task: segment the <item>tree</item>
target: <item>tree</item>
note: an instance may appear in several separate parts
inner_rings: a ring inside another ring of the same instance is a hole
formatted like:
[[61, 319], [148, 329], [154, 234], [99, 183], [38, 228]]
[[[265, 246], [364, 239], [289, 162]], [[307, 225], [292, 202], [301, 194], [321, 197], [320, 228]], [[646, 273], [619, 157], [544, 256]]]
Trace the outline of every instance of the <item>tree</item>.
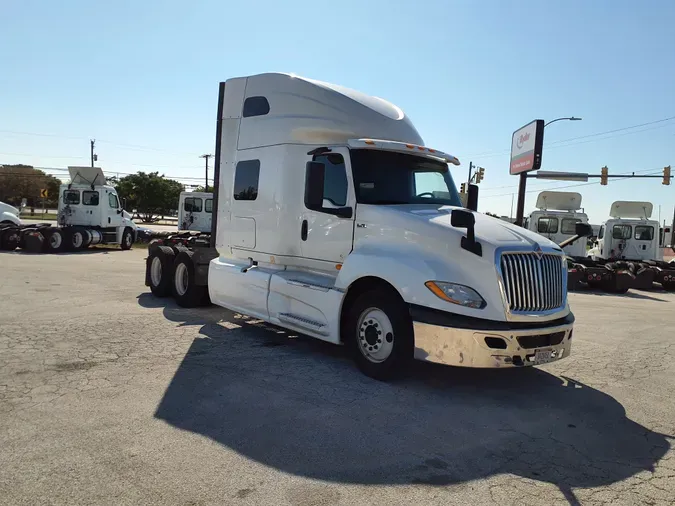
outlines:
[[177, 208], [180, 194], [184, 190], [183, 185], [176, 181], [164, 177], [157, 172], [145, 173], [140, 171], [136, 174], [126, 176], [118, 180], [111, 178], [110, 182], [115, 186], [120, 198], [125, 199], [127, 208], [136, 210], [143, 222], [151, 222], [155, 220], [154, 216], [167, 214]]
[[198, 186], [192, 191], [197, 192], [202, 192], [213, 193], [214, 189], [213, 186], [207, 186], [206, 188], [203, 186]]
[[19, 164], [17, 165], [0, 165], [0, 201], [5, 202], [18, 207], [20, 205], [22, 198], [26, 198], [29, 206], [36, 206], [41, 203], [40, 194], [40, 189], [47, 189], [50, 197], [45, 200], [45, 205], [54, 206], [58, 203], [59, 188], [61, 184], [60, 180], [28, 165]]

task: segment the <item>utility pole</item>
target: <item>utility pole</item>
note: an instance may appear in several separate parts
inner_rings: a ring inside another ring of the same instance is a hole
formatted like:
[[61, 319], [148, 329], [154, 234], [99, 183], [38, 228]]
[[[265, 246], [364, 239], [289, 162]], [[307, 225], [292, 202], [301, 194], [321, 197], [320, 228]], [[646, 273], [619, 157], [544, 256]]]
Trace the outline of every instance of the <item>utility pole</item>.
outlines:
[[[471, 183], [472, 173], [473, 168], [473, 164], [474, 163], [470, 162], [469, 167], [469, 174], [467, 182], [469, 184]], [[468, 192], [468, 187], [467, 190]]]
[[205, 191], [208, 191], [208, 162], [209, 158], [213, 156], [212, 154], [205, 154], [200, 156], [200, 158], [204, 158], [205, 160]]
[[93, 169], [94, 165], [95, 157], [94, 151], [95, 139], [91, 139], [90, 142], [90, 146], [91, 162], [91, 166]]

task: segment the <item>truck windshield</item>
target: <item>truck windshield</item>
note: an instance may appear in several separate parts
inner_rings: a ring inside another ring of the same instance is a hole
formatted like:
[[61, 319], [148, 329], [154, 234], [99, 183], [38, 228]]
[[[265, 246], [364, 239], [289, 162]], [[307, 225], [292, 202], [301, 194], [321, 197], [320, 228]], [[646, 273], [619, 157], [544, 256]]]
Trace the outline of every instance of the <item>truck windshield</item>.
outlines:
[[350, 151], [357, 203], [381, 205], [408, 204], [436, 204], [463, 207], [447, 164], [440, 161], [409, 154], [367, 149], [355, 149]]

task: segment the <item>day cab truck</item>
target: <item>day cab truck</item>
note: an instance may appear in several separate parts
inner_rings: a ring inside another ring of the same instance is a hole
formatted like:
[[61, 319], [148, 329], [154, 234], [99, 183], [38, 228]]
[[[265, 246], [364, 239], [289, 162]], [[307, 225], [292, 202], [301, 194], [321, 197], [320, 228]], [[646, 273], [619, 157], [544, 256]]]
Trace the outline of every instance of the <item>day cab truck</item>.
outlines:
[[[555, 243], [560, 244], [576, 234], [576, 223], [588, 223], [588, 218], [581, 206], [582, 198], [580, 194], [575, 192], [542, 191], [538, 196], [536, 203], [536, 210], [532, 212], [528, 218], [526, 228], [546, 237]], [[587, 240], [577, 240], [563, 248], [564, 253], [571, 257], [585, 257]]]
[[150, 244], [146, 265], [146, 283], [156, 296], [173, 295], [180, 306], [191, 307], [211, 303], [289, 330], [347, 347], [359, 368], [372, 378], [387, 379], [404, 372], [414, 358], [448, 365], [484, 368], [507, 368], [542, 364], [567, 357], [571, 350], [574, 320], [568, 304], [566, 263], [562, 249], [546, 238], [506, 222], [476, 212], [476, 186], [472, 185], [468, 209], [462, 207], [450, 168], [460, 164], [456, 156], [428, 147], [403, 111], [391, 102], [336, 85], [286, 74], [269, 73], [220, 82], [217, 119], [212, 231], [209, 244], [173, 245], [160, 240]]
[[675, 264], [663, 262], [663, 252], [659, 243], [659, 222], [651, 219], [653, 203], [640, 201], [615, 201], [610, 208], [610, 219], [602, 223], [594, 247], [589, 250], [586, 258], [574, 258], [575, 265], [570, 268], [580, 272], [580, 280], [592, 287], [613, 291], [624, 292], [631, 288], [650, 290], [658, 282], [664, 290], [675, 291]]
[[211, 227], [213, 208], [213, 194], [209, 192], [181, 192], [179, 199], [178, 218], [178, 231], [193, 231], [207, 233], [211, 233]]
[[130, 249], [135, 241], [137, 233], [137, 227], [129, 214], [124, 210], [114, 187], [107, 185], [102, 169], [96, 167], [68, 167], [71, 182], [60, 186], [58, 203], [57, 226], [46, 224], [23, 225], [19, 224], [5, 225], [0, 224], [0, 247], [5, 250], [13, 250], [18, 247], [33, 252], [42, 252], [55, 253], [63, 251], [75, 251], [99, 244], [119, 245], [124, 251]]

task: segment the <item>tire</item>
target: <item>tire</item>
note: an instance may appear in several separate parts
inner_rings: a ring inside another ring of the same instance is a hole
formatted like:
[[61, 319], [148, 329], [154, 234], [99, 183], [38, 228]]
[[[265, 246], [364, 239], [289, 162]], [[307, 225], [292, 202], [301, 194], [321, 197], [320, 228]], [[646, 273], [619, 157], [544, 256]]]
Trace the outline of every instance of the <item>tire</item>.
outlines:
[[16, 249], [19, 245], [20, 241], [20, 231], [11, 228], [0, 232], [0, 250], [8, 251], [12, 251]]
[[91, 232], [87, 229], [82, 229], [84, 242], [83, 243], [81, 249], [88, 249], [91, 244], [92, 240], [92, 236]]
[[134, 242], [134, 236], [133, 232], [131, 228], [127, 227], [124, 230], [121, 240], [120, 246], [122, 250], [130, 250]]
[[90, 234], [87, 234], [86, 229], [79, 227], [71, 227], [65, 235], [67, 244], [67, 249], [70, 251], [77, 251], [83, 249], [88, 236], [90, 238]]
[[165, 297], [171, 294], [173, 277], [174, 253], [172, 249], [166, 246], [156, 246], [150, 250], [150, 253], [146, 261], [146, 267], [148, 283], [153, 294], [157, 297]]
[[172, 289], [174, 297], [179, 306], [186, 308], [192, 308], [204, 305], [207, 294], [207, 286], [199, 286], [195, 284], [195, 267], [192, 259], [193, 251], [183, 250], [177, 256], [174, 265], [174, 271]]
[[49, 229], [43, 232], [45, 238], [44, 245], [45, 251], [49, 253], [58, 253], [64, 250], [67, 243], [65, 234], [63, 230], [64, 229], [54, 228], [53, 229]]
[[412, 321], [407, 307], [398, 294], [382, 289], [374, 289], [359, 295], [347, 310], [347, 315], [343, 332], [343, 340], [347, 346], [357, 366], [365, 375], [378, 380], [384, 381], [405, 375], [408, 371], [413, 359], [414, 351], [414, 335]]

